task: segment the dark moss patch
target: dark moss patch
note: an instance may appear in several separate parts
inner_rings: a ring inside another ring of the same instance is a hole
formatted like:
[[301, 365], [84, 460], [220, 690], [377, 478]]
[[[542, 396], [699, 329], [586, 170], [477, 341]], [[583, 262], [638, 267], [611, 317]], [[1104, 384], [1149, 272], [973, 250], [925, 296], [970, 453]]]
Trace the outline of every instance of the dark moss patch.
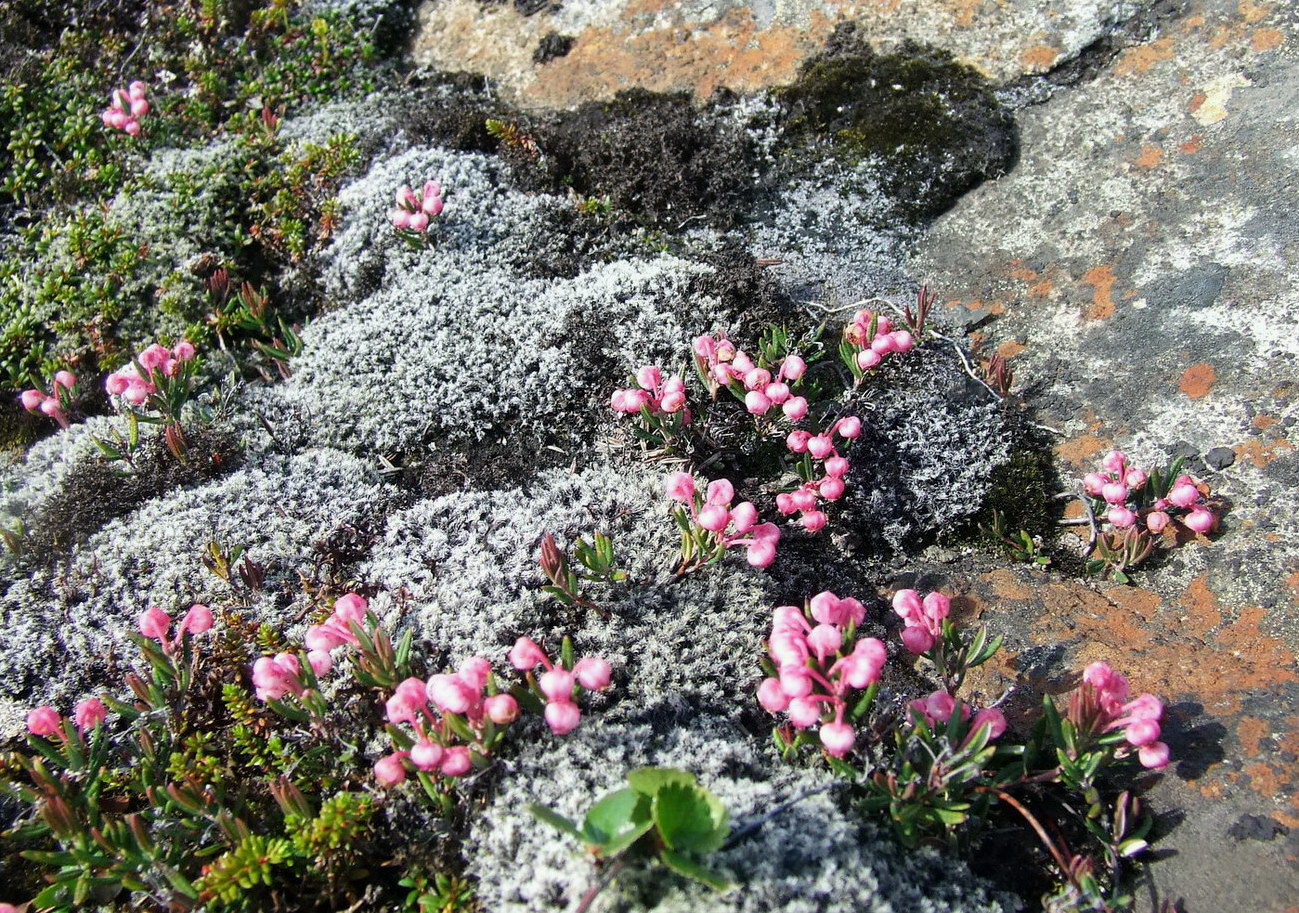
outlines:
[[453, 150], [497, 153], [501, 142], [487, 130], [487, 120], [494, 119], [510, 122], [517, 117], [516, 113], [490, 96], [488, 80], [477, 74], [436, 72], [413, 75], [409, 80], [412, 90], [406, 101], [403, 120], [409, 133], [417, 140], [430, 142]]
[[507, 440], [496, 442], [487, 441], [422, 453], [404, 460], [396, 481], [407, 491], [422, 499], [437, 497], [457, 492], [513, 489], [524, 485], [541, 471], [570, 465], [574, 458], [554, 441], [531, 435], [523, 435], [511, 430]]
[[576, 38], [553, 31], [544, 35], [533, 54], [533, 62], [538, 65], [543, 65], [559, 58], [566, 56], [571, 50]]
[[99, 459], [86, 460], [70, 472], [60, 491], [51, 497], [28, 521], [28, 546], [31, 554], [51, 554], [87, 538], [108, 522], [129, 513], [144, 503], [176, 488], [193, 485], [226, 475], [242, 462], [242, 453], [235, 438], [227, 432], [200, 428], [187, 431], [189, 447], [186, 463], [182, 464], [168, 451], [159, 437], [153, 437], [143, 442], [134, 457], [135, 471], [124, 473], [122, 465]]
[[582, 196], [608, 200], [613, 207], [644, 218], [648, 223], [673, 229], [690, 218], [725, 227], [736, 223], [747, 199], [752, 168], [741, 132], [722, 125], [698, 108], [687, 93], [661, 94], [638, 89], [621, 92], [611, 101], [587, 103], [572, 111], [560, 112], [545, 121], [526, 125], [542, 154], [520, 177], [552, 190], [570, 187]]
[[1012, 533], [1024, 530], [1035, 536], [1047, 536], [1053, 533], [1056, 521], [1061, 513], [1061, 503], [1054, 498], [1062, 488], [1049, 442], [1042, 431], [1036, 427], [1021, 413], [1015, 413], [1008, 422], [1012, 436], [1012, 447], [1009, 459], [993, 470], [990, 489], [980, 511], [973, 521], [973, 529], [991, 524], [993, 510], [999, 511], [1004, 518], [1007, 529]]
[[962, 194], [985, 179], [1002, 174], [1013, 164], [1017, 151], [1017, 134], [1012, 115], [1001, 107], [990, 83], [973, 69], [955, 61], [948, 52], [907, 41], [893, 54], [876, 54], [850, 23], [837, 29], [825, 53], [804, 63], [796, 83], [774, 93], [785, 109], [784, 130], [787, 150], [794, 153], [820, 148], [847, 162], [874, 160], [881, 164], [881, 180], [901, 211], [916, 219], [931, 217], [946, 209]]

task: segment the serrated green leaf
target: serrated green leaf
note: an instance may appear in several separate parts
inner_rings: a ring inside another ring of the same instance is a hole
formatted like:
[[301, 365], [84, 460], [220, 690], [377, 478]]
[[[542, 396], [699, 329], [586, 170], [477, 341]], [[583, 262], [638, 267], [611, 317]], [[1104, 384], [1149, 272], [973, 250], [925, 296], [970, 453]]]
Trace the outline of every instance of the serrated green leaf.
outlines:
[[715, 850], [723, 844], [730, 831], [728, 815], [720, 801], [708, 791], [697, 786], [670, 783], [660, 787], [655, 793], [652, 806], [654, 822], [665, 844], [669, 849], [705, 853]]
[[729, 891], [735, 886], [722, 876], [684, 856], [671, 850], [664, 849], [661, 854], [664, 863], [679, 874], [704, 884], [720, 892]]
[[652, 825], [649, 797], [630, 788], [622, 788], [606, 795], [589, 809], [582, 823], [581, 832], [585, 841], [590, 844], [601, 847], [605, 855], [615, 855], [648, 830]]
[[694, 775], [687, 771], [675, 768], [668, 768], [647, 766], [631, 771], [627, 777], [627, 782], [632, 789], [647, 796], [653, 796], [662, 786], [673, 783], [693, 787], [697, 785], [697, 780]]

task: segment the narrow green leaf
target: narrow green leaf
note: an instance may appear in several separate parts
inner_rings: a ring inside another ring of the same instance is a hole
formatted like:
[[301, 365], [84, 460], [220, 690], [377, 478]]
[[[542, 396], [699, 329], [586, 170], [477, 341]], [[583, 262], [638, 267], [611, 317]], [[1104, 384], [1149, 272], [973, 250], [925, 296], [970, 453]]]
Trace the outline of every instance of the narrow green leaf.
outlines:
[[571, 820], [553, 811], [547, 807], [536, 803], [531, 803], [528, 807], [528, 812], [540, 821], [553, 827], [580, 840], [584, 839], [583, 834]]

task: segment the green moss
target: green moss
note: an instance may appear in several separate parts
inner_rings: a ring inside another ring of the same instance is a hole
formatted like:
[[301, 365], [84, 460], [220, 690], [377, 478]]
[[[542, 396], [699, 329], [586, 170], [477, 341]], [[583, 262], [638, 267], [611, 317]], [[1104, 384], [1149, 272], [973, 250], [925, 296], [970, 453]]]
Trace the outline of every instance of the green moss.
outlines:
[[1016, 146], [1013, 121], [996, 100], [991, 84], [975, 70], [954, 60], [948, 52], [907, 41], [893, 54], [877, 54], [849, 29], [838, 31], [829, 51], [805, 63], [796, 82], [774, 94], [785, 109], [784, 140], [788, 152], [826, 152], [849, 163], [871, 160], [881, 163], [883, 183], [893, 196], [917, 216], [932, 215], [982, 179], [1002, 173], [1013, 162]]
[[1054, 497], [1061, 488], [1052, 452], [1039, 433], [1021, 420], [1021, 427], [1016, 429], [1010, 459], [993, 471], [991, 488], [974, 523], [974, 530], [984, 528], [991, 523], [993, 511], [999, 511], [1005, 519], [1005, 526], [1012, 534], [1022, 529], [1035, 536], [1049, 536], [1060, 513], [1059, 502]]

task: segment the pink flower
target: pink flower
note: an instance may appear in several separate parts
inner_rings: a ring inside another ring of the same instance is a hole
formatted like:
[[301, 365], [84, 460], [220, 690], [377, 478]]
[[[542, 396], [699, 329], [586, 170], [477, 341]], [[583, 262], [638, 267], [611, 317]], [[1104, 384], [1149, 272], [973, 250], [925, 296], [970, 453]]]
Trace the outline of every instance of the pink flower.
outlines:
[[904, 618], [920, 615], [923, 610], [923, 605], [918, 592], [913, 589], [902, 589], [895, 592], [892, 601], [895, 612]]
[[807, 696], [801, 696], [791, 699], [787, 712], [791, 723], [798, 728], [807, 728], [819, 722], [821, 715], [819, 703]]
[[397, 685], [394, 693], [415, 708], [424, 708], [428, 702], [427, 686], [425, 682], [413, 676], [407, 678]]
[[1102, 467], [1105, 471], [1113, 473], [1120, 473], [1123, 469], [1126, 461], [1126, 457], [1121, 451], [1115, 450], [1111, 450], [1102, 460]]
[[555, 735], [564, 735], [572, 731], [580, 723], [580, 711], [576, 704], [570, 701], [551, 701], [545, 706], [544, 716], [546, 723]]
[[368, 606], [367, 600], [355, 593], [345, 595], [334, 602], [333, 609], [334, 615], [339, 621], [343, 622], [344, 626], [354, 622], [358, 624], [364, 622]]
[[1163, 532], [1170, 522], [1171, 518], [1168, 514], [1162, 511], [1153, 511], [1145, 517], [1146, 525], [1151, 532], [1158, 534]]
[[910, 351], [914, 346], [914, 338], [910, 332], [906, 330], [897, 330], [892, 333], [893, 345], [894, 350], [900, 353], [905, 353]]
[[698, 513], [697, 521], [701, 527], [710, 532], [718, 533], [724, 530], [730, 521], [730, 513], [725, 507], [714, 504], [707, 504]]
[[410, 757], [413, 763], [422, 771], [429, 772], [438, 768], [443, 759], [444, 752], [442, 747], [425, 739], [421, 739], [411, 748]]
[[545, 653], [534, 641], [526, 637], [519, 637], [509, 653], [509, 661], [517, 670], [526, 671], [533, 669], [538, 665], [543, 665], [549, 668], [550, 663]]
[[845, 484], [842, 479], [834, 476], [829, 476], [823, 479], [819, 485], [819, 492], [821, 496], [830, 501], [835, 501], [842, 497], [845, 490]]
[[1131, 489], [1139, 489], [1145, 484], [1148, 479], [1147, 475], [1143, 470], [1137, 469], [1131, 469], [1123, 476], [1123, 482]]
[[1143, 747], [1157, 741], [1161, 733], [1161, 726], [1153, 720], [1135, 720], [1124, 728], [1124, 736], [1128, 743], [1136, 747]]
[[107, 716], [107, 710], [104, 704], [97, 698], [92, 697], [79, 702], [74, 709], [73, 719], [79, 731], [83, 733], [96, 727], [103, 723]]
[[827, 657], [831, 656], [838, 652], [842, 642], [842, 634], [836, 625], [822, 623], [816, 626], [807, 636], [807, 644], [820, 663], [824, 663]]
[[852, 750], [855, 740], [855, 732], [852, 726], [846, 723], [834, 722], [820, 726], [820, 739], [828, 754], [837, 758], [842, 758]]
[[827, 475], [836, 478], [842, 478], [847, 472], [849, 468], [849, 463], [847, 459], [839, 456], [834, 456], [826, 460], [824, 465]]
[[661, 369], [655, 366], [643, 366], [637, 370], [636, 375], [637, 382], [644, 390], [651, 391], [658, 387], [662, 384], [662, 376]]
[[21, 402], [24, 408], [29, 411], [36, 411], [47, 398], [45, 394], [38, 390], [34, 389], [30, 389], [23, 392], [20, 397]]
[[665, 490], [668, 497], [675, 501], [682, 503], [688, 503], [695, 495], [695, 480], [691, 474], [679, 471], [668, 476], [666, 481]]
[[744, 501], [730, 511], [730, 517], [737, 533], [742, 534], [749, 532], [757, 522], [758, 515], [756, 507], [750, 502]]
[[1106, 476], [1093, 472], [1085, 475], [1083, 479], [1084, 488], [1086, 493], [1094, 497], [1100, 497], [1104, 488], [1110, 481]]
[[785, 416], [791, 421], [797, 422], [801, 420], [805, 417], [808, 410], [808, 402], [804, 397], [796, 396], [789, 399], [783, 404], [782, 409]]
[[770, 410], [773, 404], [771, 400], [763, 393], [756, 391], [749, 391], [745, 397], [745, 403], [747, 411], [751, 414], [756, 415], [763, 415]]
[[395, 725], [402, 722], [414, 724], [420, 717], [420, 709], [422, 705], [411, 700], [409, 695], [398, 692], [389, 697], [385, 703], [385, 714], [388, 722]]
[[308, 662], [315, 676], [319, 677], [323, 676], [329, 672], [332, 666], [332, 657], [329, 651], [325, 650], [313, 650], [308, 653]]
[[787, 448], [794, 453], [803, 453], [807, 451], [811, 434], [803, 430], [795, 430], [790, 432], [786, 440]]
[[720, 505], [725, 506], [730, 504], [734, 497], [734, 489], [731, 482], [726, 479], [719, 479], [710, 483], [707, 488], [706, 503], [712, 505]]
[[1215, 515], [1210, 511], [1201, 507], [1197, 507], [1188, 514], [1182, 521], [1185, 526], [1194, 532], [1201, 534], [1209, 532], [1213, 527], [1216, 520]]
[[573, 672], [583, 688], [594, 691], [601, 690], [609, 686], [611, 679], [611, 665], [603, 659], [592, 657], [586, 657], [581, 659], [575, 664]]
[[1129, 490], [1124, 484], [1116, 482], [1110, 482], [1103, 486], [1102, 491], [1102, 496], [1105, 501], [1113, 505], [1120, 505], [1125, 504], [1129, 496]]
[[567, 702], [571, 701], [573, 687], [576, 680], [574, 672], [557, 667], [549, 670], [541, 675], [538, 682], [540, 689], [550, 702]]
[[445, 674], [431, 676], [427, 684], [427, 695], [443, 712], [461, 714], [467, 712], [474, 703], [477, 696], [470, 689], [458, 676]]
[[758, 689], [759, 704], [765, 709], [772, 714], [782, 712], [788, 707], [790, 700], [781, 687], [779, 679], [770, 677], [763, 680]]
[[1157, 741], [1139, 748], [1138, 756], [1141, 764], [1148, 769], [1158, 770], [1168, 766], [1170, 759], [1170, 749], [1164, 742]]
[[376, 780], [381, 787], [388, 788], [398, 785], [406, 779], [406, 773], [401, 754], [395, 752], [380, 759], [374, 764], [374, 772]]
[[441, 764], [441, 773], [449, 777], [455, 777], [462, 776], [472, 770], [472, 757], [468, 748], [464, 746], [455, 746], [445, 750]]
[[211, 629], [214, 623], [213, 614], [207, 606], [196, 603], [190, 607], [180, 624], [180, 631], [196, 635], [204, 633]]
[[809, 532], [814, 533], [818, 532], [825, 527], [828, 521], [828, 517], [824, 512], [817, 510], [812, 510], [804, 513], [801, 521], [804, 528]]
[[924, 598], [922, 603], [925, 615], [929, 618], [938, 621], [947, 618], [950, 612], [950, 598], [939, 592], [932, 592]]
[[790, 355], [783, 361], [780, 373], [781, 377], [791, 380], [798, 381], [804, 374], [807, 368], [806, 361], [797, 355]]
[[1194, 484], [1178, 482], [1170, 491], [1167, 499], [1174, 505], [1181, 508], [1190, 508], [1200, 500], [1200, 492]]
[[882, 360], [882, 355], [870, 347], [859, 352], [856, 359], [859, 368], [863, 370], [870, 370], [879, 365]]
[[829, 435], [819, 435], [811, 437], [808, 441], [808, 452], [814, 459], [823, 460], [833, 452], [833, 443]]
[[781, 405], [789, 399], [792, 393], [788, 385], [778, 382], [768, 384], [763, 392], [773, 404]]
[[27, 729], [31, 734], [44, 737], [53, 736], [61, 732], [62, 718], [51, 706], [41, 706], [29, 712], [26, 719]]
[[835, 429], [841, 436], [847, 439], [855, 439], [859, 437], [862, 431], [862, 422], [857, 416], [849, 416], [842, 419], [836, 424]]
[[476, 656], [463, 661], [457, 673], [463, 681], [474, 690], [481, 693], [484, 688], [491, 674], [491, 663], [484, 657]]
[[758, 390], [765, 391], [768, 386], [772, 383], [772, 378], [770, 372], [764, 369], [755, 367], [745, 373], [743, 380], [744, 385], [749, 391]]
[[1114, 506], [1109, 509], [1106, 514], [1106, 518], [1108, 522], [1118, 529], [1126, 529], [1135, 525], [1138, 516], [1132, 511], [1125, 507], [1119, 506]]
[[987, 708], [978, 712], [975, 716], [971, 728], [971, 733], [986, 725], [990, 727], [989, 739], [995, 739], [1005, 732], [1007, 724], [1005, 717], [1001, 710], [996, 708]]
[[487, 698], [484, 702], [484, 710], [491, 721], [499, 725], [506, 725], [516, 720], [519, 715], [519, 708], [516, 700], [510, 694], [498, 694]]
[[182, 362], [186, 362], [192, 360], [196, 354], [196, 350], [194, 345], [186, 340], [181, 340], [174, 348], [173, 352], [177, 361]]
[[152, 606], [139, 616], [139, 630], [143, 636], [161, 641], [165, 640], [171, 623], [171, 617], [157, 606]]
[[777, 551], [776, 545], [770, 541], [757, 541], [747, 547], [746, 560], [749, 565], [758, 568], [767, 568], [774, 562]]
[[1085, 668], [1082, 676], [1083, 682], [1101, 690], [1107, 689], [1113, 679], [1114, 673], [1111, 667], [1106, 663], [1098, 661], [1090, 664]]
[[923, 654], [932, 648], [936, 638], [925, 629], [920, 627], [909, 626], [902, 631], [901, 638], [906, 649], [911, 653], [917, 655]]

